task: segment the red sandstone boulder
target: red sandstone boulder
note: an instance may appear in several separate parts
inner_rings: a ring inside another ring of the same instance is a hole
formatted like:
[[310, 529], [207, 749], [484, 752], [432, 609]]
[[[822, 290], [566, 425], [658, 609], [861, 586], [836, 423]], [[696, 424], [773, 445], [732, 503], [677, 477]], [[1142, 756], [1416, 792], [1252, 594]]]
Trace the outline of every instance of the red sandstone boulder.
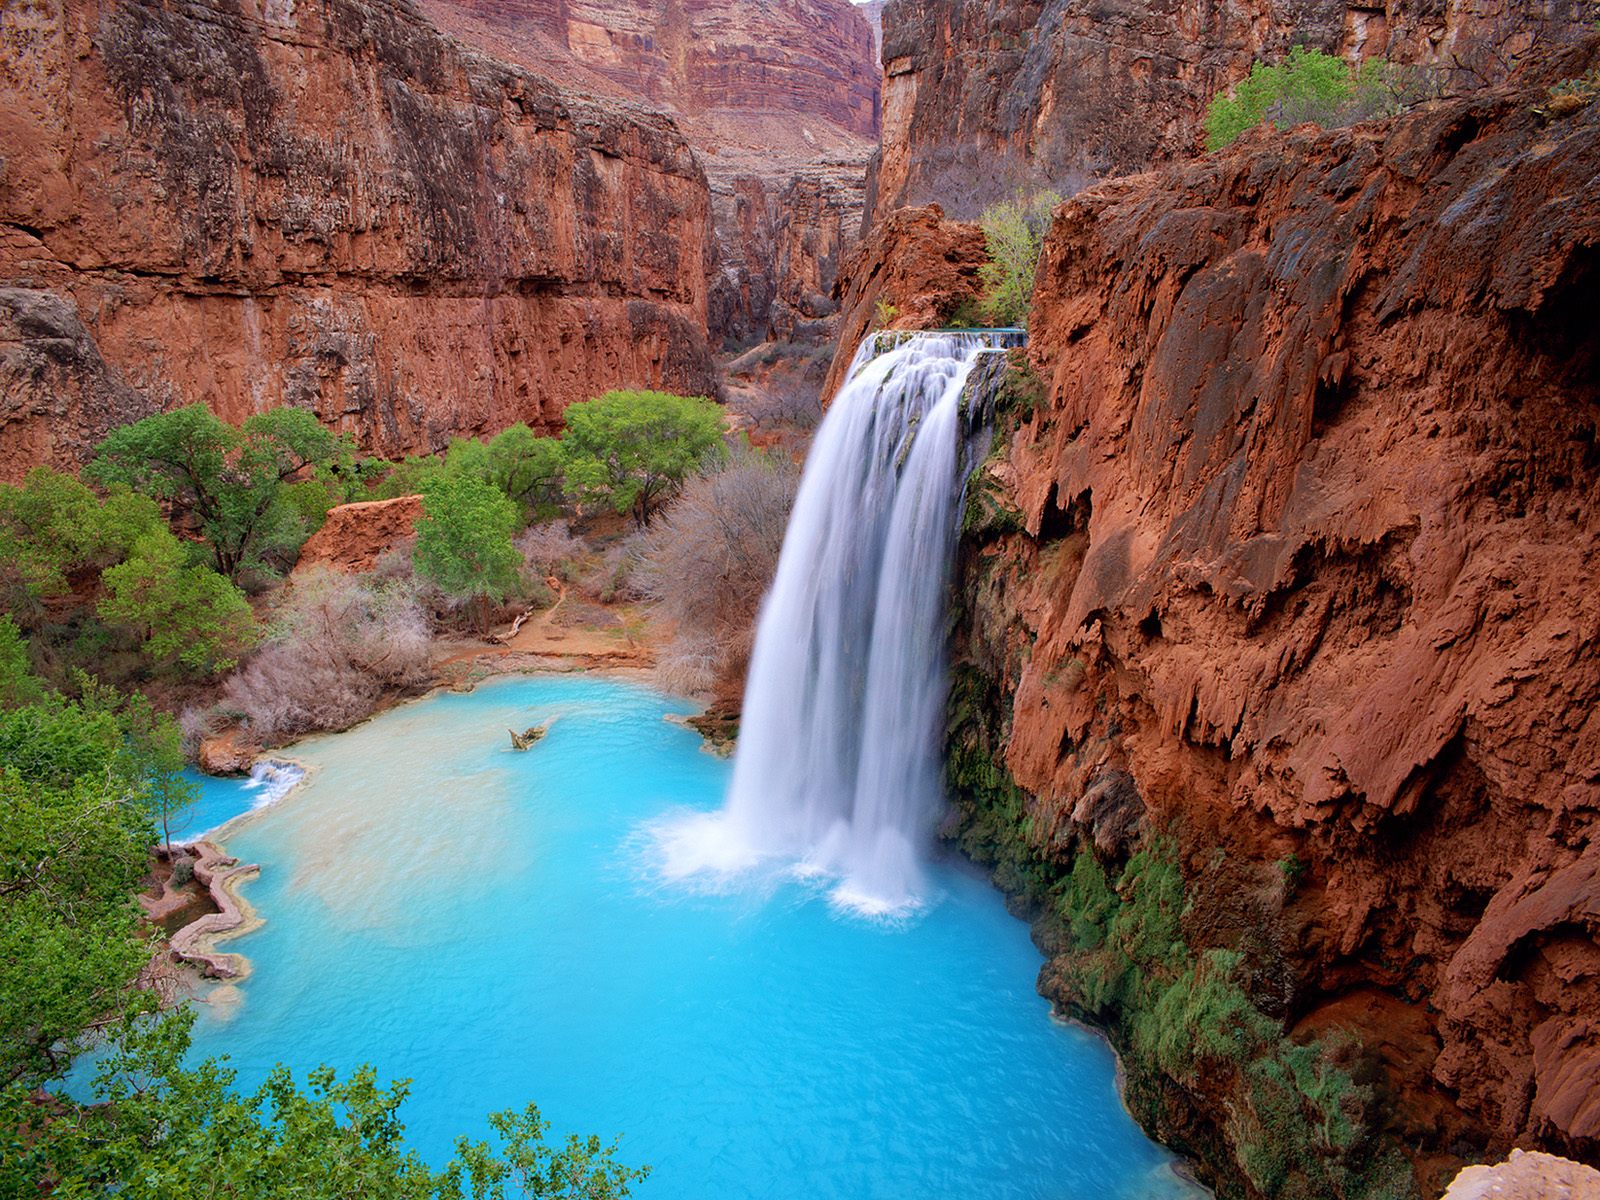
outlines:
[[350, 573], [371, 571], [383, 554], [414, 537], [416, 524], [422, 514], [422, 496], [414, 495], [387, 500], [349, 503], [331, 509], [324, 524], [303, 546], [295, 570], [296, 575], [316, 565]]
[[253, 766], [260, 751], [239, 728], [230, 728], [214, 736], [207, 738], [201, 743], [197, 756], [196, 764], [202, 772], [216, 776], [237, 775], [247, 773]]

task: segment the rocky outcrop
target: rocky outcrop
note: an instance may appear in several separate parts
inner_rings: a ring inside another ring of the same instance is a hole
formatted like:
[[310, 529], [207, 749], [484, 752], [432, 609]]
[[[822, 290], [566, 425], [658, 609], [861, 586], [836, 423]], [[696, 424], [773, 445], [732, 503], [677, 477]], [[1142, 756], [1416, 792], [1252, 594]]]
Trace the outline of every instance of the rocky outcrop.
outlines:
[[294, 571], [297, 575], [319, 567], [350, 573], [372, 571], [384, 554], [412, 540], [422, 512], [422, 496], [414, 495], [387, 500], [347, 503], [330, 509], [323, 524], [303, 545]]
[[872, 328], [925, 329], [944, 325], [982, 294], [979, 268], [987, 260], [983, 231], [975, 225], [946, 221], [941, 206], [934, 204], [895, 212], [846, 258], [839, 284], [840, 315], [838, 344], [821, 396], [829, 402], [844, 379], [860, 341]]
[[243, 729], [232, 727], [201, 740], [196, 756], [195, 766], [206, 774], [216, 776], [242, 775], [248, 773], [261, 753], [261, 748], [252, 742]]
[[1447, 1190], [1442, 1200], [1600, 1200], [1600, 1171], [1552, 1155], [1513, 1150], [1507, 1161], [1492, 1165], [1480, 1165], [1464, 1169]]
[[709, 192], [694, 153], [668, 118], [624, 101], [576, 96], [541, 76], [462, 50], [402, 0], [333, 0], [316, 6], [209, 0], [46, 0], [8, 12], [0, 44], [0, 282], [0, 418], [8, 477], [34, 461], [77, 462], [107, 428], [172, 405], [202, 399], [231, 421], [275, 404], [304, 405], [382, 454], [416, 451], [522, 420], [550, 429], [566, 403], [620, 383], [705, 391], [714, 385], [704, 329]]
[[[1297, 1166], [1270, 1158], [1258, 1131], [1282, 1117], [1293, 1049], [1259, 1069], [1243, 1047], [1263, 1046], [1262, 1023], [1302, 1045], [1358, 1044], [1340, 1088], [1368, 1079], [1381, 1097], [1367, 1113], [1408, 1155], [1425, 1192], [1438, 1190], [1463, 1153], [1532, 1145], [1600, 1163], [1600, 602], [1590, 581], [1600, 576], [1600, 191], [1600, 102], [1546, 106], [1544, 87], [1445, 102], [1384, 125], [1255, 133], [1219, 156], [1090, 188], [1057, 210], [1040, 269], [1029, 361], [1009, 387], [1005, 436], [973, 488], [965, 546], [953, 757], [963, 798], [959, 836], [1040, 913], [1055, 914], [1043, 987], [1064, 1006], [1108, 1020], [1125, 1048], [1137, 1111], [1229, 1187], [1251, 1195], [1345, 1194], [1344, 1185], [1294, 1192]], [[1298, 1111], [1318, 1111], [1301, 1163], [1338, 1161], [1332, 1121], [1355, 1113], [1303, 1077]], [[1181, 905], [1144, 890], [1163, 854], [1176, 865]], [[1134, 926], [1166, 912], [1183, 942], [1139, 943]], [[1186, 963], [1190, 981], [1155, 1008], [1151, 980]], [[1092, 990], [1114, 945], [1131, 961], [1114, 990]], [[1593, 40], [1562, 72], [1577, 76], [1600, 62]], [[1252, 1007], [1187, 1008], [1241, 989]]]
[[732, 347], [769, 339], [815, 343], [835, 338], [837, 305], [833, 295], [843, 255], [856, 243], [864, 202], [864, 158], [797, 167], [787, 178], [756, 175], [712, 179], [718, 263], [710, 286], [708, 326], [717, 340]]
[[883, 14], [883, 149], [875, 180], [875, 212], [881, 216], [898, 206], [938, 200], [957, 217], [971, 218], [987, 203], [1018, 188], [1049, 188], [1068, 195], [1090, 179], [1135, 171], [1200, 149], [1200, 119], [1212, 95], [1243, 77], [1256, 59], [1281, 57], [1296, 42], [1358, 60], [1376, 57], [1429, 70], [1413, 85], [1449, 89], [1480, 85], [1502, 77], [1534, 49], [1584, 31], [1597, 17], [1589, 0], [1476, 0], [1460, 4], [1426, 0], [1244, 0], [1160, 0], [1146, 4], [1090, 4], [1080, 0], [889, 0]]

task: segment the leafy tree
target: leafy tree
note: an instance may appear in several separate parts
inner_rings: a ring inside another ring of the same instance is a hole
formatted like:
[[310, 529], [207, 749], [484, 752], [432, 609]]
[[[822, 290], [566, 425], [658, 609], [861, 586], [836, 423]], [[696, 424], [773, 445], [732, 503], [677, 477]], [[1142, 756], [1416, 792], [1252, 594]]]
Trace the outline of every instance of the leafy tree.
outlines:
[[1306, 122], [1327, 126], [1351, 117], [1358, 119], [1378, 115], [1393, 102], [1384, 92], [1385, 63], [1371, 59], [1357, 70], [1338, 57], [1297, 45], [1281, 64], [1254, 63], [1249, 75], [1229, 92], [1219, 92], [1209, 104], [1205, 119], [1208, 150], [1215, 151], [1233, 143], [1243, 132], [1267, 120], [1282, 128]]
[[537, 436], [525, 423], [509, 426], [491, 440], [486, 447], [486, 478], [516, 504], [528, 519], [548, 519], [560, 512], [566, 459], [561, 442], [554, 438]]
[[6, 706], [31, 704], [43, 698], [44, 692], [43, 686], [33, 673], [27, 641], [9, 615], [0, 615], [0, 705]]
[[192, 790], [180, 775], [183, 762], [175, 726], [140, 697], [123, 697], [80, 675], [78, 700], [50, 693], [32, 703], [0, 711], [0, 915], [0, 1086], [34, 1087], [65, 1068], [85, 1031], [149, 1009], [149, 997], [132, 989], [133, 978], [148, 959], [132, 897], [144, 872], [156, 821], [192, 800]]
[[105, 570], [101, 577], [108, 591], [96, 609], [103, 620], [133, 628], [141, 639], [141, 653], [155, 665], [176, 664], [195, 674], [216, 674], [231, 668], [258, 637], [250, 605], [232, 582], [205, 566], [189, 566], [182, 548], [170, 532], [164, 529], [139, 539], [126, 561]]
[[400, 461], [388, 464], [388, 469], [374, 489], [374, 497], [378, 499], [395, 499], [403, 496], [418, 495], [426, 491], [433, 479], [446, 469], [445, 460], [437, 455], [411, 455]]
[[488, 601], [502, 601], [517, 585], [521, 559], [511, 541], [518, 522], [515, 507], [499, 490], [468, 473], [447, 471], [436, 477], [423, 494], [423, 517], [418, 521], [414, 561], [417, 574], [439, 586], [447, 595], [472, 600], [477, 608], [480, 627], [486, 625]]
[[0, 484], [0, 604], [11, 612], [36, 617], [40, 602], [69, 592], [68, 575], [79, 569], [104, 566], [119, 560], [140, 537], [166, 529], [157, 506], [152, 499], [119, 488], [103, 499], [73, 476], [41, 466], [30, 471], [21, 485]]
[[980, 216], [979, 223], [985, 235], [987, 259], [979, 268], [988, 318], [999, 325], [1025, 325], [1031, 304], [1038, 260], [1053, 208], [1062, 200], [1054, 191], [1030, 196], [1018, 195], [990, 206]]
[[535, 1107], [494, 1114], [489, 1119], [500, 1146], [459, 1138], [454, 1160], [437, 1172], [404, 1146], [405, 1125], [397, 1112], [409, 1089], [404, 1080], [382, 1088], [372, 1067], [360, 1067], [343, 1081], [327, 1066], [311, 1071], [303, 1088], [280, 1065], [253, 1093], [238, 1092], [235, 1073], [213, 1059], [192, 1068], [183, 1065], [193, 1016], [186, 1012], [143, 1027], [127, 1025], [96, 1072], [94, 1090], [101, 1103], [89, 1109], [59, 1106], [42, 1121], [38, 1103], [12, 1090], [0, 1096], [0, 1126], [29, 1130], [0, 1167], [0, 1189], [9, 1195], [31, 1194], [44, 1181], [60, 1195], [114, 1194], [125, 1200], [170, 1200], [174, 1197], [227, 1195], [237, 1200], [276, 1200], [280, 1197], [382, 1197], [386, 1200], [501, 1200], [510, 1195], [552, 1200], [620, 1200], [649, 1172], [618, 1163], [615, 1144], [573, 1137], [560, 1146], [546, 1142], [548, 1126]]
[[402, 477], [418, 481], [418, 490], [425, 491], [428, 481], [442, 470], [466, 473], [497, 488], [513, 502], [527, 519], [548, 519], [560, 511], [565, 462], [562, 444], [557, 439], [536, 435], [525, 423], [508, 427], [486, 443], [473, 439], [454, 439], [442, 462], [436, 459], [417, 467], [409, 467], [413, 459], [402, 465]]
[[708, 399], [651, 391], [612, 391], [598, 398], [568, 406], [565, 415], [567, 429], [561, 441], [566, 460], [566, 491], [583, 502], [607, 503], [619, 513], [632, 512], [636, 525], [642, 528], [660, 503], [721, 446], [722, 416], [720, 407]]
[[193, 518], [210, 547], [216, 569], [233, 580], [243, 571], [267, 567], [269, 559], [291, 556], [309, 533], [304, 510], [285, 494], [285, 484], [306, 475], [327, 481], [354, 477], [353, 451], [347, 438], [335, 436], [305, 409], [281, 408], [252, 416], [238, 429], [224, 423], [201, 404], [151, 416], [113, 432], [102, 444], [87, 474], [106, 485], [119, 483], [169, 502], [180, 518]]

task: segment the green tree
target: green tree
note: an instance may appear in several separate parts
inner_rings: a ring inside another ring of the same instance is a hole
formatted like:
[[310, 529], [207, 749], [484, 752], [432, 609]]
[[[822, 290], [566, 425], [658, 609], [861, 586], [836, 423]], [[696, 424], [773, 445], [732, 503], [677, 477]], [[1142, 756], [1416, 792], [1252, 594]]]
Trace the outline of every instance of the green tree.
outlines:
[[720, 407], [708, 399], [651, 391], [613, 391], [594, 399], [569, 406], [565, 414], [567, 428], [561, 442], [566, 462], [566, 492], [583, 502], [606, 503], [620, 513], [631, 512], [638, 527], [643, 527], [660, 503], [678, 489], [684, 480], [721, 446], [722, 414]]
[[168, 530], [163, 529], [140, 538], [125, 561], [104, 571], [101, 577], [108, 592], [96, 608], [103, 621], [128, 627], [141, 639], [141, 653], [155, 666], [176, 665], [194, 674], [216, 674], [234, 667], [240, 655], [256, 642], [258, 632], [249, 603], [233, 583], [207, 567], [187, 565], [183, 548]]
[[120, 560], [140, 537], [166, 529], [154, 500], [119, 488], [103, 499], [73, 476], [41, 466], [30, 471], [21, 485], [0, 484], [0, 606], [24, 618], [25, 623], [39, 615], [39, 602], [68, 593], [70, 573], [85, 568], [100, 568]]
[[525, 424], [518, 423], [504, 430], [488, 442], [485, 467], [487, 479], [519, 507], [525, 518], [532, 520], [548, 519], [560, 512], [566, 460], [561, 442], [554, 438], [538, 436]]
[[990, 206], [980, 215], [979, 222], [985, 236], [987, 261], [979, 266], [979, 275], [984, 288], [984, 304], [990, 321], [998, 325], [1025, 326], [1032, 301], [1038, 260], [1054, 207], [1062, 200], [1054, 191], [1029, 196], [1018, 195]]
[[305, 476], [327, 481], [355, 477], [353, 450], [347, 438], [335, 436], [305, 409], [281, 408], [252, 416], [238, 429], [223, 422], [201, 404], [151, 416], [115, 431], [102, 443], [87, 473], [101, 483], [125, 485], [168, 502], [179, 517], [195, 521], [210, 548], [217, 571], [235, 580], [242, 571], [270, 568], [270, 560], [290, 558], [309, 533], [304, 508], [285, 494], [285, 484]]
[[417, 574], [439, 586], [446, 594], [471, 601], [476, 609], [480, 629], [486, 627], [488, 602], [502, 600], [517, 586], [520, 558], [511, 541], [517, 526], [516, 508], [499, 490], [466, 472], [446, 471], [434, 478], [423, 495], [423, 517], [418, 521], [414, 561]]
[[0, 706], [31, 704], [43, 698], [44, 692], [42, 685], [33, 672], [27, 640], [9, 615], [0, 615]]
[[1219, 92], [1209, 104], [1204, 123], [1208, 150], [1214, 151], [1228, 146], [1247, 130], [1268, 120], [1283, 128], [1307, 122], [1328, 126], [1348, 117], [1364, 118], [1379, 115], [1393, 103], [1385, 93], [1385, 63], [1373, 59], [1356, 69], [1341, 58], [1296, 45], [1284, 62], [1272, 65], [1256, 62], [1248, 76], [1228, 92]]

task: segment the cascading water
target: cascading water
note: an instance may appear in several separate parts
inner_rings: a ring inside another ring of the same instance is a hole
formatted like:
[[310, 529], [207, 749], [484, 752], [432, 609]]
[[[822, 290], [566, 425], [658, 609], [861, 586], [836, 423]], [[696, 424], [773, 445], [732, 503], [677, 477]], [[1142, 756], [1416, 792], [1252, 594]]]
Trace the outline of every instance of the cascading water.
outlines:
[[866, 913], [900, 913], [915, 908], [923, 892], [919, 860], [941, 805], [939, 730], [946, 696], [945, 607], [964, 474], [961, 441], [963, 388], [982, 355], [1010, 343], [1015, 335], [998, 331], [901, 335], [887, 348], [869, 337], [815, 437], [784, 543], [777, 574], [761, 614], [745, 697], [732, 784], [724, 812], [671, 831], [666, 840], [668, 874], [741, 870], [776, 857], [837, 880], [835, 900]]

